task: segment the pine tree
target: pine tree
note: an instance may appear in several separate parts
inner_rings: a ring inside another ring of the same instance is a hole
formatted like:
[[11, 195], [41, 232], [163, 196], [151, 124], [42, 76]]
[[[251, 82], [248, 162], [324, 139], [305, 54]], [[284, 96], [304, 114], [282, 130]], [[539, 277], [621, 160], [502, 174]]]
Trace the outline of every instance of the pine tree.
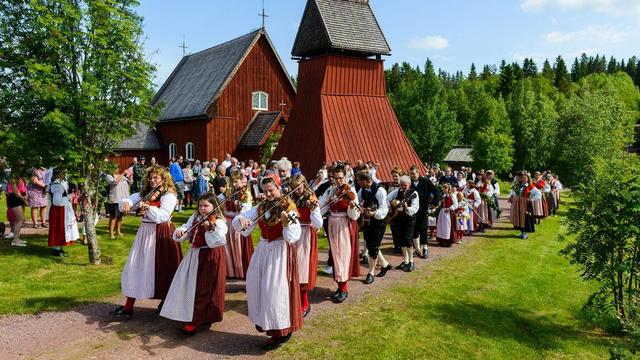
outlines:
[[473, 81], [477, 79], [477, 75], [476, 68], [474, 63], [472, 63], [471, 66], [469, 73], [468, 78], [470, 81]]
[[531, 59], [525, 58], [523, 66], [523, 69], [524, 77], [534, 77], [537, 75], [538, 71], [537, 66], [534, 61], [535, 60]]
[[554, 85], [563, 93], [568, 94], [570, 87], [570, 79], [569, 74], [567, 70], [566, 65], [562, 57], [558, 56], [554, 65]]
[[544, 61], [542, 72], [542, 76], [550, 81], [554, 81], [555, 76], [554, 71], [552, 68], [548, 59], [545, 59], [545, 63]]
[[613, 74], [618, 71], [617, 67], [617, 63], [616, 59], [612, 56], [611, 55], [607, 68], [607, 73], [609, 74]]
[[480, 76], [481, 79], [483, 80], [487, 80], [492, 76], [495, 74], [495, 70], [489, 65], [484, 65], [483, 70]]
[[577, 82], [580, 78], [580, 72], [579, 74], [580, 66], [577, 58], [575, 58], [571, 68], [571, 77], [572, 81]]
[[639, 76], [638, 67], [638, 59], [634, 56], [628, 60], [627, 65], [625, 70], [628, 75], [629, 75], [636, 85], [638, 84], [638, 74]]

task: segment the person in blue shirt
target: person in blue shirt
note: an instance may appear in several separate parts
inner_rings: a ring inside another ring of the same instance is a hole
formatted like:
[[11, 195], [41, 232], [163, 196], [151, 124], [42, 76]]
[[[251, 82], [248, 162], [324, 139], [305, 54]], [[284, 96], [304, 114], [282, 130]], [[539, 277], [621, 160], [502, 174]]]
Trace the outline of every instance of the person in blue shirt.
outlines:
[[170, 166], [169, 171], [175, 185], [177, 194], [177, 205], [175, 210], [182, 213], [182, 204], [184, 196], [184, 179], [182, 171], [183, 156], [179, 155], [177, 157], [177, 161], [172, 163]]

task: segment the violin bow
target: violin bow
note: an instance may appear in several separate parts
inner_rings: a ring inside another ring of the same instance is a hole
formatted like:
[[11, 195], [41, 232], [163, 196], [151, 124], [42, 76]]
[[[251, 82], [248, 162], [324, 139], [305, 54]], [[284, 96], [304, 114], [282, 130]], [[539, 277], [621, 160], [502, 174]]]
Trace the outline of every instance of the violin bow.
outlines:
[[217, 206], [201, 218], [193, 223], [189, 228], [185, 230], [184, 234], [179, 239], [180, 242], [184, 240], [188, 235], [191, 231], [201, 224], [206, 220], [219, 209], [224, 205], [224, 202], [220, 202]]
[[[261, 215], [250, 223], [246, 228], [243, 227], [242, 231], [247, 231], [245, 230], [252, 226], [261, 219], [269, 212], [278, 206], [279, 206], [279, 202], [291, 196], [299, 187], [303, 185], [303, 183], [301, 183], [295, 188], [286, 194], [278, 200], [276, 204], [272, 206], [268, 209]], [[293, 218], [289, 217], [291, 221], [295, 221], [295, 218]], [[263, 202], [267, 200], [265, 198], [265, 200]]]

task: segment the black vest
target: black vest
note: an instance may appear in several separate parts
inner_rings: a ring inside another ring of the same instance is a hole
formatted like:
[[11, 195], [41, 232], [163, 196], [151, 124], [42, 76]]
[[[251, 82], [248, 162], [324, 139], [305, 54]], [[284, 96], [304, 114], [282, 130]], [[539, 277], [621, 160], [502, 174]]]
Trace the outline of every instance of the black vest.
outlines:
[[[377, 192], [380, 186], [374, 182], [370, 187], [370, 191], [366, 191], [365, 187], [360, 189], [364, 208], [371, 208], [374, 206], [379, 209], [380, 205], [376, 197]], [[385, 226], [384, 220], [379, 220], [372, 216], [370, 219], [370, 226]]]
[[[417, 192], [415, 189], [411, 188], [410, 187], [407, 191], [407, 197], [405, 198], [409, 199], [408, 203], [407, 203], [409, 207], [412, 205], [415, 200], [410, 197], [414, 195], [413, 194]], [[415, 219], [416, 215], [417, 214], [415, 214], [411, 216], [407, 215], [404, 211], [397, 215], [399, 219], [400, 218], [411, 219]], [[404, 200], [404, 194], [402, 190], [398, 190], [397, 194], [395, 199], [401, 202]]]

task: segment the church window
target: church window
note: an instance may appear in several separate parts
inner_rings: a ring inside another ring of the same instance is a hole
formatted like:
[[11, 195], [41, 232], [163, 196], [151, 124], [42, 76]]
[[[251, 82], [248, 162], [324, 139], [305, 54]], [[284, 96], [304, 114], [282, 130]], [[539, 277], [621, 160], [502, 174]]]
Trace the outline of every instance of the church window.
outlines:
[[262, 91], [252, 92], [252, 109], [255, 110], [268, 110], [268, 94]]

